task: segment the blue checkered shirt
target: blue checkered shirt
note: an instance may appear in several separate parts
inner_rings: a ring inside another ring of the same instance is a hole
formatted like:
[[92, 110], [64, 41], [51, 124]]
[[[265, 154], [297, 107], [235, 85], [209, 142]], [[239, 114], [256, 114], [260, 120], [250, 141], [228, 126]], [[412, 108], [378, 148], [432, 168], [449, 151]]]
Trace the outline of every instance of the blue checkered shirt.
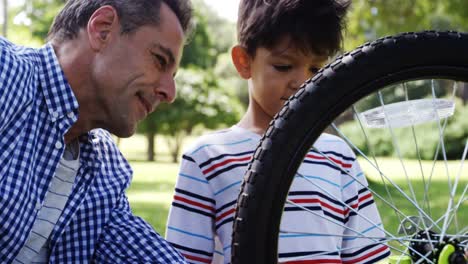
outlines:
[[[33, 226], [56, 168], [64, 150], [64, 134], [78, 118], [78, 103], [60, 67], [51, 45], [47, 44], [39, 49], [19, 47], [0, 37], [0, 263], [11, 263], [23, 246]], [[132, 214], [124, 191], [130, 184], [132, 171], [128, 163], [117, 148], [108, 132], [100, 129], [96, 129], [80, 137], [80, 166], [68, 201], [49, 238], [50, 244], [50, 263], [185, 263], [182, 257], [144, 221]]]

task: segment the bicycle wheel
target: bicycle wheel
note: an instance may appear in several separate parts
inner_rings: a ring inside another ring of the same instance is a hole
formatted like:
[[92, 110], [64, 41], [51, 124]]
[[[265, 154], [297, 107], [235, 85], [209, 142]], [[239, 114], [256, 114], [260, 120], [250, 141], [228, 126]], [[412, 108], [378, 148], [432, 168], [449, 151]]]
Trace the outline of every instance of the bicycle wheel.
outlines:
[[[362, 217], [385, 235], [381, 237], [368, 237], [369, 241], [389, 245], [394, 263], [467, 263], [463, 253], [467, 251], [468, 215], [468, 172], [463, 167], [468, 147], [468, 108], [466, 100], [468, 96], [468, 40], [467, 33], [426, 31], [386, 37], [364, 45], [338, 58], [305, 83], [274, 118], [258, 146], [245, 174], [237, 204], [232, 243], [232, 263], [276, 263], [283, 253], [282, 262], [299, 263], [341, 263], [326, 260], [322, 257], [343, 254], [343, 248], [328, 252], [308, 252], [291, 256], [278, 250], [278, 238], [296, 235], [325, 235], [307, 231], [285, 230], [281, 222], [283, 212], [295, 207], [313, 214], [314, 210], [294, 200], [290, 192], [291, 185], [299, 179], [317, 189], [327, 184], [319, 178], [301, 174], [300, 167], [311, 153], [325, 165], [338, 167], [344, 177], [365, 187], [372, 195], [383, 222], [383, 227], [360, 214], [359, 208], [342, 203], [341, 208], [349, 214]], [[335, 134], [334, 138], [346, 143], [355, 154], [368, 182], [344, 168], [331, 151], [323, 151], [315, 145], [325, 130]], [[381, 260], [386, 256], [378, 256], [370, 261], [362, 256], [359, 251], [348, 248], [351, 258], [342, 263], [360, 263]], [[343, 239], [364, 238], [368, 234], [360, 230], [345, 230], [345, 232], [328, 234]], [[325, 217], [330, 223], [341, 225], [329, 217]], [[337, 200], [342, 197], [330, 197]]]

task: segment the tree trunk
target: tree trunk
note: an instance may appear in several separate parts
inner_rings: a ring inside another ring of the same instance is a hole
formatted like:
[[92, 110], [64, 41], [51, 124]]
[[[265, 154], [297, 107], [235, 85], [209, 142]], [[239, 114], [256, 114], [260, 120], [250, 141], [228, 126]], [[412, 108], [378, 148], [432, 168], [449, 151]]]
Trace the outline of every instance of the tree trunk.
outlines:
[[3, 0], [2, 2], [3, 8], [3, 20], [2, 35], [6, 38], [7, 38], [8, 20], [8, 7], [7, 0]]
[[183, 143], [184, 137], [185, 137], [184, 132], [176, 132], [175, 134], [166, 138], [167, 145], [169, 146], [169, 150], [172, 160], [173, 163], [178, 163], [179, 159], [179, 154]]
[[155, 154], [154, 150], [155, 144], [155, 132], [153, 131], [151, 131], [146, 133], [148, 141], [147, 157], [147, 161], [154, 161], [155, 159]]

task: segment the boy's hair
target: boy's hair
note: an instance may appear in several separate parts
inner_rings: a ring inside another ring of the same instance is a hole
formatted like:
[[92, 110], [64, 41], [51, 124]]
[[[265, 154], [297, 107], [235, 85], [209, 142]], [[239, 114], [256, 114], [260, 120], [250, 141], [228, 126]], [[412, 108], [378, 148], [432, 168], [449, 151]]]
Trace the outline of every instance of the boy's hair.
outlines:
[[293, 45], [305, 52], [312, 52], [318, 55], [322, 55], [331, 56], [341, 49], [343, 35], [344, 21], [344, 17], [349, 6], [349, 0], [241, 0], [239, 7], [237, 26], [238, 40], [240, 45], [246, 49], [249, 55], [254, 56], [256, 49], [260, 47], [271, 48], [284, 36], [290, 37]]
[[160, 21], [160, 10], [162, 1], [168, 5], [177, 17], [186, 36], [191, 29], [192, 9], [190, 0], [68, 0], [63, 8], [55, 18], [48, 35], [48, 39], [56, 38], [59, 41], [71, 39], [77, 36], [79, 30], [86, 26], [92, 14], [99, 8], [105, 5], [109, 5], [115, 8], [120, 20], [122, 34], [128, 34], [133, 32], [140, 27], [146, 25], [159, 25]]

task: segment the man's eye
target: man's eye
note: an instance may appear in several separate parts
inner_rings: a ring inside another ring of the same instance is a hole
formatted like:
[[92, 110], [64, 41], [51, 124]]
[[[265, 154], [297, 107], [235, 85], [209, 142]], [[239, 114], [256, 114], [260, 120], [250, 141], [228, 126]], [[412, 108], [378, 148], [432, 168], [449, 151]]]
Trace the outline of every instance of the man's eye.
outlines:
[[167, 63], [164, 57], [160, 55], [157, 54], [153, 54], [154, 57], [156, 61], [161, 67], [163, 69], [165, 69], [167, 65]]
[[290, 65], [273, 65], [273, 67], [277, 70], [281, 72], [285, 72], [291, 69], [293, 67]]

